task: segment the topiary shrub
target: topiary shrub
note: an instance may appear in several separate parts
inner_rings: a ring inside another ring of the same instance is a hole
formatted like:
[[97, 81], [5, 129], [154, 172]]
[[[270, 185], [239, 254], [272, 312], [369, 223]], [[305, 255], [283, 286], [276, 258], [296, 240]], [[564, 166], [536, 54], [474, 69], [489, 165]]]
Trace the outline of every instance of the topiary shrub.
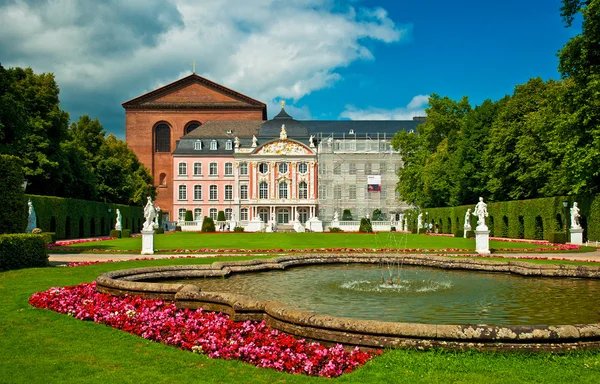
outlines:
[[193, 221], [193, 212], [189, 210], [186, 210], [184, 218], [185, 221]]
[[343, 230], [341, 228], [337, 227], [329, 227], [329, 232], [337, 233], [338, 232], [343, 232]]
[[568, 239], [568, 237], [567, 233], [563, 232], [551, 232], [546, 234], [546, 240], [552, 243], [556, 243], [563, 244], [567, 243]]
[[218, 211], [217, 220], [218, 221], [226, 221], [226, 217], [224, 211]]
[[0, 270], [8, 270], [24, 268], [39, 267], [43, 267], [48, 266], [48, 256], [46, 248], [46, 244], [44, 236], [40, 235], [26, 234], [8, 234], [4, 235], [0, 235]]
[[14, 156], [4, 155], [0, 155], [0, 219], [0, 234], [9, 233], [22, 233], [26, 230], [28, 214], [27, 204], [22, 186], [24, 181], [21, 160]]
[[370, 219], [366, 218], [361, 218], [361, 220], [359, 228], [359, 232], [368, 233], [374, 232], [373, 231], [372, 226]]
[[392, 226], [390, 229], [391, 232], [395, 232], [396, 231], [396, 227]]
[[454, 237], [457, 237], [462, 238], [464, 235], [464, 231], [462, 230], [458, 230], [454, 232]]
[[349, 209], [345, 209], [343, 210], [342, 219], [344, 221], [350, 221], [354, 220], [352, 218], [351, 210]]
[[56, 242], [56, 236], [55, 232], [42, 232], [41, 234], [44, 238], [47, 244], [52, 244]]
[[237, 227], [234, 227], [234, 232], [244, 232], [244, 227], [239, 226], [235, 226]]
[[110, 233], [110, 237], [119, 238], [121, 238], [121, 231], [119, 230], [111, 230]]
[[121, 236], [122, 238], [126, 238], [131, 237], [131, 230], [129, 229], [123, 229], [121, 232]]
[[216, 230], [214, 220], [210, 217], [206, 216], [208, 217], [204, 217], [201, 230], [203, 232], [215, 232]]
[[382, 213], [381, 209], [378, 208], [374, 210], [372, 216], [373, 220], [376, 221], [384, 220], [385, 219], [385, 215]]

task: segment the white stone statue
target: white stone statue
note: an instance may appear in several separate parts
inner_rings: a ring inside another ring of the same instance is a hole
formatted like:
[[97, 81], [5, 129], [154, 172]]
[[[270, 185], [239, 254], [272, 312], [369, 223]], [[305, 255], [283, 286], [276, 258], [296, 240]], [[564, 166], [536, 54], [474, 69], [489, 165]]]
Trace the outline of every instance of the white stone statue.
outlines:
[[404, 231], [407, 232], [408, 232], [409, 229], [407, 228], [409, 228], [408, 223], [408, 217], [405, 217], [404, 222]]
[[143, 225], [143, 230], [145, 231], [149, 231], [154, 229], [154, 220], [157, 216], [157, 212], [152, 200], [150, 196], [148, 196], [147, 199], [147, 203], [145, 207], [144, 208], [144, 216], [146, 220], [145, 221]]
[[578, 203], [574, 201], [573, 206], [570, 210], [571, 216], [571, 228], [574, 229], [581, 229], [580, 220], [580, 210], [578, 207]]
[[295, 216], [295, 222], [300, 222], [300, 215], [298, 211], [296, 211]]
[[282, 140], [286, 140], [287, 138], [287, 133], [285, 128], [285, 124], [282, 124], [280, 135], [280, 139]]
[[32, 200], [28, 200], [28, 222], [26, 230], [27, 233], [32, 233], [33, 229], [36, 228], [37, 218], [35, 211], [35, 210], [31, 201]]
[[234, 142], [235, 148], [239, 148], [240, 146], [240, 141], [238, 137], [237, 136], [234, 138]]
[[466, 213], [465, 215], [464, 222], [464, 228], [467, 229], [471, 229], [470, 220], [471, 213], [471, 209], [469, 208]]
[[253, 135], [252, 140], [252, 147], [257, 147], [257, 139], [255, 135]]
[[119, 209], [116, 209], [116, 213], [117, 217], [116, 216], [115, 230], [122, 230], [122, 217]]
[[339, 220], [339, 216], [337, 211], [334, 212], [333, 221], [337, 221]]
[[157, 206], [155, 207], [156, 211], [156, 215], [153, 222], [153, 226], [155, 229], [159, 227], [159, 222], [160, 212], [161, 210], [159, 206]]
[[478, 219], [477, 224], [478, 224], [477, 228], [482, 227], [486, 227], [485, 222], [485, 217], [488, 217], [487, 204], [483, 202], [483, 197], [479, 197], [479, 201], [476, 205], [472, 214], [473, 215], [478, 217]]
[[423, 223], [422, 221], [423, 217], [423, 213], [419, 213], [418, 217], [417, 218], [417, 228], [419, 229], [423, 228]]
[[309, 144], [311, 148], [314, 148], [315, 147], [314, 140], [315, 135], [314, 137], [314, 135], [310, 135], [309, 140]]

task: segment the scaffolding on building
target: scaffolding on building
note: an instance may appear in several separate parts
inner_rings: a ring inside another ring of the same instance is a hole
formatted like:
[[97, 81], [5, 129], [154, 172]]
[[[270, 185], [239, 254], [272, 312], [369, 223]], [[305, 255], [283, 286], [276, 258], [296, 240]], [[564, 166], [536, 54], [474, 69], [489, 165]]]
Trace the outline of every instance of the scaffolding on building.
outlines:
[[[330, 220], [336, 211], [341, 218], [344, 209], [350, 209], [353, 219], [372, 216], [374, 209], [379, 209], [386, 218], [400, 213], [410, 207], [404, 202], [399, 200], [399, 196], [396, 192], [397, 179], [397, 172], [402, 164], [400, 156], [391, 146], [391, 137], [385, 133], [357, 135], [351, 130], [347, 133], [336, 134], [332, 133], [318, 133], [317, 138], [317, 159], [319, 166], [318, 178], [319, 192], [319, 218], [323, 220]], [[368, 192], [367, 179], [368, 175], [381, 175], [381, 192]]]

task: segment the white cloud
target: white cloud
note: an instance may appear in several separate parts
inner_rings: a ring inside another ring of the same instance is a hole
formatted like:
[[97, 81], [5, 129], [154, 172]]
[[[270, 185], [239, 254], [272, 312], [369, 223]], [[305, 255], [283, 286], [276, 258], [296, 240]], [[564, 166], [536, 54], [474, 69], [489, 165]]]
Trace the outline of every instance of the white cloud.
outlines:
[[410, 120], [416, 116], [426, 116], [425, 109], [428, 103], [429, 95], [418, 95], [413, 97], [406, 107], [401, 107], [389, 110], [375, 107], [369, 107], [365, 109], [359, 109], [351, 105], [346, 106], [346, 110], [341, 113], [339, 117], [354, 120]]
[[403, 39], [409, 28], [396, 25], [382, 8], [339, 8], [334, 1], [302, 0], [201, 0], [159, 0], [131, 1], [109, 0], [101, 2], [58, 0], [47, 2], [17, 0], [0, 6], [0, 49], [3, 53], [2, 66], [30, 66], [37, 72], [54, 72], [63, 95], [81, 100], [87, 97], [94, 103], [108, 102], [93, 96], [99, 93], [112, 95], [111, 103], [125, 101], [159, 85], [173, 81], [190, 71], [192, 59], [197, 61], [197, 73], [226, 86], [268, 103], [275, 99], [284, 98], [296, 101], [312, 92], [332, 86], [342, 78], [336, 69], [346, 67], [358, 60], [372, 60], [374, 56], [370, 49], [372, 42], [393, 43]]

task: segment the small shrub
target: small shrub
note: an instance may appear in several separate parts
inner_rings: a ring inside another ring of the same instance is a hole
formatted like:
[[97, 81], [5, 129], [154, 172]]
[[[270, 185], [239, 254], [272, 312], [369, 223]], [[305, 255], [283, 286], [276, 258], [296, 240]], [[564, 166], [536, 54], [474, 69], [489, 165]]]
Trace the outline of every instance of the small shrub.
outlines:
[[547, 233], [547, 240], [552, 243], [556, 243], [563, 244], [567, 243], [568, 239], [568, 237], [567, 233], [563, 232], [549, 232], [551, 233]]
[[336, 233], [339, 232], [343, 232], [343, 230], [341, 228], [337, 227], [329, 227], [329, 231], [332, 232]]
[[193, 221], [193, 212], [189, 210], [186, 210], [184, 218], [185, 221]]
[[114, 230], [114, 229], [110, 231], [110, 237], [121, 238], [121, 231], [119, 230]]
[[39, 267], [43, 267], [48, 266], [48, 256], [46, 248], [46, 244], [44, 236], [40, 235], [26, 234], [9, 234], [5, 235], [0, 235], [0, 270], [8, 270], [24, 268]]
[[181, 232], [182, 231], [181, 226], [176, 226], [175, 229], [176, 232]]
[[164, 232], [164, 228], [160, 227], [156, 229], [155, 230], [155, 234], [164, 234], [165, 230]]
[[214, 220], [210, 217], [206, 216], [208, 217], [204, 217], [204, 218], [201, 230], [203, 232], [215, 232], [216, 230]]
[[454, 237], [461, 238], [464, 236], [464, 230], [458, 230], [454, 232]]
[[42, 232], [41, 234], [44, 238], [47, 244], [52, 244], [56, 242], [56, 236], [55, 232]]
[[396, 231], [396, 227], [393, 226], [390, 228], [391, 232], [395, 232]]
[[352, 221], [352, 217], [351, 210], [349, 209], [345, 209], [343, 210], [342, 219], [344, 221]]
[[368, 233], [369, 233], [373, 232], [372, 225], [370, 219], [366, 218], [361, 218], [360, 226], [359, 228], [359, 232]]
[[471, 231], [467, 231], [466, 239], [467, 238], [475, 238], [475, 234], [474, 230], [469, 230]]
[[121, 232], [121, 236], [122, 238], [126, 238], [131, 237], [131, 230], [129, 229], [123, 229]]
[[218, 211], [217, 220], [218, 221], [226, 221], [226, 217], [224, 211]]
[[235, 226], [237, 227], [234, 227], [234, 232], [244, 232], [244, 227], [239, 226]]

